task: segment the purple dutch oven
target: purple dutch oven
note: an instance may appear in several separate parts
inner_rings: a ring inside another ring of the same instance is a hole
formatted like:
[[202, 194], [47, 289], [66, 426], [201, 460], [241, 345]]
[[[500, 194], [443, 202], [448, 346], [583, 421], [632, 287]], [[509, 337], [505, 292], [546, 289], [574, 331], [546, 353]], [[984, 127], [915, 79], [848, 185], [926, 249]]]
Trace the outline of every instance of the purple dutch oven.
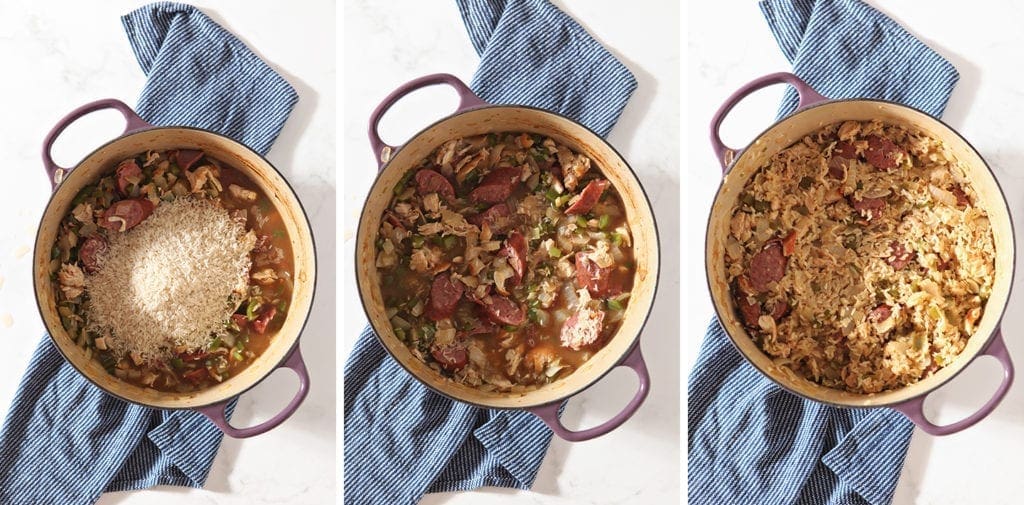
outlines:
[[[360, 217], [356, 248], [356, 274], [363, 306], [379, 341], [402, 366], [419, 381], [441, 394], [455, 400], [487, 408], [528, 410], [541, 418], [559, 437], [571, 441], [588, 440], [612, 431], [631, 417], [647, 397], [650, 380], [640, 349], [639, 336], [653, 304], [659, 267], [658, 237], [653, 214], [646, 196], [634, 173], [622, 157], [602, 138], [582, 125], [555, 113], [530, 107], [488, 104], [473, 94], [463, 82], [448, 74], [436, 74], [420, 78], [403, 85], [383, 100], [370, 117], [369, 139], [379, 170]], [[617, 190], [623, 201], [634, 242], [637, 270], [634, 286], [621, 326], [609, 343], [569, 376], [533, 391], [518, 393], [485, 392], [447, 379], [416, 358], [395, 335], [385, 311], [375, 264], [375, 240], [382, 215], [389, 203], [396, 184], [406, 172], [446, 141], [457, 138], [497, 132], [528, 132], [547, 136], [591, 158]], [[634, 369], [640, 379], [639, 389], [625, 408], [608, 421], [590, 429], [572, 432], [560, 423], [557, 412], [562, 402], [587, 388], [618, 365]], [[404, 96], [418, 89], [443, 83], [455, 89], [460, 99], [457, 111], [425, 128], [400, 147], [387, 145], [378, 137], [377, 126], [383, 114]]]
[[[291, 188], [276, 169], [262, 156], [240, 143], [211, 131], [181, 126], [161, 127], [148, 124], [127, 105], [117, 100], [108, 99], [89, 103], [73, 111], [58, 122], [45, 139], [42, 154], [44, 166], [54, 189], [43, 215], [36, 238], [33, 259], [34, 288], [40, 313], [55, 346], [75, 369], [102, 390], [118, 398], [147, 407], [166, 409], [190, 409], [204, 414], [226, 434], [236, 438], [245, 438], [261, 434], [279, 425], [295, 412], [308, 393], [309, 377], [300, 352], [298, 340], [311, 308], [315, 284], [316, 270], [313, 238], [304, 210]], [[50, 255], [62, 219], [71, 211], [73, 199], [83, 187], [114, 171], [120, 161], [141, 152], [180, 148], [198, 149], [242, 172], [266, 194], [281, 215], [293, 247], [294, 273], [294, 288], [288, 314], [279, 332], [272, 337], [268, 348], [239, 374], [207, 389], [193, 393], [171, 393], [140, 387], [118, 379], [106, 371], [98, 361], [90, 358], [65, 331], [57, 311], [55, 295], [49, 276], [52, 268]], [[292, 370], [299, 376], [299, 390], [284, 409], [267, 421], [252, 427], [237, 428], [230, 425], [224, 414], [228, 403], [283, 366]], [[72, 168], [61, 167], [54, 162], [50, 153], [53, 143], [66, 127], [84, 115], [104, 109], [115, 109], [123, 115], [127, 124], [122, 135], [99, 147]]]
[[[870, 99], [829, 100], [818, 93], [792, 73], [776, 73], [754, 80], [731, 95], [713, 116], [710, 135], [712, 147], [721, 164], [724, 175], [712, 206], [707, 228], [705, 256], [707, 280], [718, 317], [737, 350], [759, 371], [788, 391], [808, 399], [839, 407], [888, 407], [900, 411], [924, 431], [933, 435], [945, 435], [966, 429], [990, 414], [1005, 396], [1013, 382], [1014, 370], [1000, 330], [1001, 320], [1009, 299], [1015, 269], [1015, 249], [1014, 232], [1008, 205], [994, 174], [979, 153], [957, 132], [939, 120], [919, 110], [892, 102]], [[725, 247], [731, 213], [747, 180], [772, 156], [823, 126], [847, 120], [867, 121], [876, 120], [916, 128], [942, 141], [962, 163], [977, 192], [980, 205], [988, 212], [996, 245], [995, 280], [992, 292], [975, 332], [960, 355], [951, 363], [918, 382], [899, 389], [872, 394], [857, 394], [825, 387], [795, 376], [790, 370], [775, 365], [770, 357], [760, 350], [737, 317], [726, 276], [725, 263]], [[988, 355], [997, 359], [1003, 368], [1003, 379], [995, 393], [980, 409], [960, 421], [944, 426], [935, 425], [926, 418], [922, 408], [926, 397], [958, 374], [980, 355]], [[799, 106], [795, 112], [769, 127], [744, 149], [732, 149], [720, 140], [719, 129], [724, 118], [738, 102], [751, 93], [764, 87], [783, 83], [791, 84], [799, 93]]]

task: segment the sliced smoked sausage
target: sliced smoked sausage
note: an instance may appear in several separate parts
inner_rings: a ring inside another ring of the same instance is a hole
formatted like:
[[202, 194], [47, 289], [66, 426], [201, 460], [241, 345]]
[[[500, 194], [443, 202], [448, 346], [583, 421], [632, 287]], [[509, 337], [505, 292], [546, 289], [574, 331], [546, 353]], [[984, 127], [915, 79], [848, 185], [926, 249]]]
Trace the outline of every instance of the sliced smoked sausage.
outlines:
[[417, 186], [417, 193], [422, 196], [432, 193], [436, 193], [444, 200], [448, 202], [454, 199], [455, 194], [454, 189], [450, 182], [442, 174], [430, 169], [424, 169], [419, 171], [415, 174], [415, 178]]
[[525, 313], [521, 307], [512, 300], [502, 295], [493, 295], [481, 300], [481, 304], [489, 318], [496, 323], [506, 325], [517, 326], [521, 324], [525, 321]]
[[784, 300], [777, 300], [772, 307], [770, 316], [777, 322], [779, 321], [788, 314], [790, 308], [788, 302]]
[[154, 209], [154, 205], [148, 199], [142, 198], [120, 200], [116, 202], [104, 212], [99, 224], [103, 227], [113, 231], [126, 231], [134, 227], [140, 223], [152, 213]]
[[886, 262], [896, 270], [901, 270], [904, 268], [916, 258], [916, 252], [908, 251], [903, 244], [893, 240], [890, 245], [890, 255], [886, 258]]
[[431, 288], [428, 306], [426, 310], [427, 317], [434, 321], [438, 321], [450, 317], [455, 310], [459, 301], [463, 294], [464, 288], [462, 282], [453, 280], [450, 275], [442, 273], [435, 276]]
[[525, 274], [526, 266], [526, 260], [528, 253], [528, 246], [525, 238], [520, 232], [516, 231], [510, 234], [506, 241], [506, 245], [503, 251], [503, 255], [507, 256], [507, 260], [515, 275], [515, 284], [518, 285], [522, 280]]
[[578, 350], [597, 341], [603, 328], [603, 320], [606, 314], [601, 311], [587, 311], [583, 312], [576, 312], [564, 322], [560, 332], [560, 340], [563, 346], [568, 347], [574, 350]]
[[97, 234], [86, 239], [83, 243], [78, 252], [78, 256], [86, 272], [90, 274], [97, 273], [99, 266], [99, 257], [107, 252], [107, 241], [101, 236]]
[[511, 216], [511, 212], [506, 203], [498, 203], [488, 208], [484, 212], [467, 217], [467, 221], [477, 226], [482, 228], [484, 223], [488, 225], [492, 232], [499, 233], [503, 232], [509, 223], [507, 219]]
[[134, 159], [121, 161], [116, 170], [117, 187], [120, 193], [125, 196], [129, 196], [128, 187], [132, 182], [127, 179], [134, 179], [134, 183], [137, 184], [141, 181], [142, 171]]
[[888, 319], [891, 315], [892, 309], [889, 305], [881, 304], [875, 308], [870, 312], [868, 317], [871, 321], [878, 322], [882, 322]]
[[864, 154], [866, 159], [870, 164], [879, 169], [888, 171], [898, 166], [901, 154], [905, 153], [894, 143], [889, 139], [875, 135], [867, 137], [868, 146]]
[[183, 170], [188, 170], [203, 157], [204, 153], [199, 150], [179, 149], [175, 155], [175, 160], [178, 166]]
[[580, 287], [585, 288], [595, 297], [601, 298], [611, 294], [610, 281], [611, 272], [615, 269], [611, 266], [602, 268], [585, 253], [580, 252], [575, 255], [576, 277], [577, 283]]
[[566, 215], [574, 215], [583, 214], [590, 211], [596, 204], [604, 191], [611, 184], [606, 180], [602, 179], [592, 181], [582, 190], [580, 194], [571, 201], [565, 212]]
[[852, 197], [849, 200], [852, 207], [863, 214], [868, 220], [870, 220], [878, 216], [886, 206], [886, 200], [883, 198], [863, 198], [858, 200]]
[[838, 141], [833, 151], [833, 155], [850, 160], [857, 159], [857, 151], [855, 146], [851, 143], [847, 141]]
[[781, 241], [774, 240], [767, 243], [763, 249], [753, 256], [750, 263], [748, 275], [751, 287], [758, 293], [766, 291], [770, 283], [780, 281], [785, 273], [787, 260], [783, 253]]
[[511, 167], [500, 167], [493, 170], [484, 177], [478, 186], [497, 185], [501, 185], [508, 186], [511, 191], [519, 182], [522, 172], [521, 168]]
[[490, 185], [482, 185], [474, 189], [469, 196], [470, 200], [476, 203], [497, 203], [502, 202], [508, 198], [511, 194], [511, 187], [500, 184], [492, 184]]
[[277, 314], [277, 308], [273, 305], [269, 305], [252, 323], [251, 327], [256, 334], [264, 334], [269, 324]]
[[760, 304], [756, 302], [750, 303], [747, 296], [741, 294], [736, 297], [736, 304], [741, 316], [743, 322], [745, 326], [755, 329], [759, 327], [758, 320], [761, 314], [761, 308]]
[[512, 191], [519, 182], [519, 178], [523, 172], [518, 168], [512, 167], [500, 167], [487, 174], [478, 186], [469, 195], [470, 200], [477, 203], [487, 203], [496, 204], [504, 201], [511, 195]]
[[465, 347], [456, 343], [444, 346], [432, 346], [431, 353], [435, 360], [446, 370], [452, 372], [460, 370], [465, 367], [468, 361], [468, 354]]

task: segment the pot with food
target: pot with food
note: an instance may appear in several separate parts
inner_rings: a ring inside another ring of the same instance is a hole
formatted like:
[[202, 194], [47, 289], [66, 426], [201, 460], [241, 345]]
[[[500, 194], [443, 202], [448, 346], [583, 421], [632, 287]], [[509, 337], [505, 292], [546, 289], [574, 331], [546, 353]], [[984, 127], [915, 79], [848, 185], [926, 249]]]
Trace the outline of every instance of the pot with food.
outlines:
[[568, 375], [597, 351], [614, 335], [629, 300], [634, 273], [629, 231], [620, 198], [589, 158], [538, 134], [503, 132], [449, 140], [404, 174], [380, 225], [376, 263], [381, 277], [381, 291], [395, 332], [415, 356], [456, 382], [492, 391], [526, 391]]
[[[637, 340], [653, 301], [658, 267], [657, 237], [652, 213], [638, 181], [626, 163], [604, 140], [575, 122], [550, 112], [521, 106], [500, 106], [483, 103], [453, 76], [439, 74], [412, 81], [388, 97], [371, 117], [370, 137], [376, 153], [381, 156], [381, 169], [363, 209], [357, 241], [357, 278], [364, 307], [381, 344], [420, 382], [453, 399], [485, 407], [528, 409], [542, 418], [558, 435], [569, 440], [585, 440], [607, 433], [627, 420], [646, 398], [649, 380]], [[582, 431], [567, 430], [557, 419], [559, 405], [619, 365], [633, 368], [641, 378], [640, 388], [625, 410], [604, 424]], [[461, 100], [458, 112], [424, 129], [400, 148], [385, 145], [376, 134], [377, 121], [394, 102], [416, 88], [445, 83], [458, 90]]]
[[[84, 376], [109, 393], [131, 402], [158, 408], [191, 408], [201, 411], [229, 435], [243, 438], [264, 432], [283, 422], [300, 405], [308, 390], [308, 376], [296, 343], [311, 304], [315, 269], [311, 232], [299, 203], [280, 175], [263, 158], [235, 141], [208, 131], [179, 127], [154, 127], [141, 120], [125, 104], [107, 99], [78, 109], [60, 122], [44, 143], [44, 159], [55, 186], [37, 235], [34, 267], [36, 294], [43, 319], [57, 348]], [[291, 368], [300, 376], [300, 389], [287, 408], [269, 421], [250, 428], [232, 428], [223, 414], [228, 401], [250, 388], [279, 366]], [[61, 131], [78, 117], [101, 108], [117, 108], [129, 121], [125, 134], [92, 152], [71, 170], [55, 166], [48, 149]]]
[[[1002, 192], [985, 162], [964, 139], [938, 120], [909, 107], [877, 100], [825, 100], [792, 74], [773, 74], [747, 85], [727, 101], [712, 122], [712, 142], [727, 171], [709, 217], [706, 257], [708, 281], [720, 320], [736, 347], [755, 367], [790, 391], [814, 400], [849, 407], [889, 406], [901, 411], [929, 433], [941, 435], [965, 429], [992, 411], [1012, 384], [1013, 370], [998, 326], [1009, 295], [1015, 254], [1012, 225]], [[1004, 364], [1004, 379], [994, 397], [977, 412], [960, 422], [938, 427], [925, 418], [920, 408], [927, 394], [949, 380], [980, 354], [991, 354]], [[762, 86], [788, 82], [800, 91], [800, 109], [774, 125], [742, 152], [726, 148], [717, 135], [718, 124], [739, 99]]]

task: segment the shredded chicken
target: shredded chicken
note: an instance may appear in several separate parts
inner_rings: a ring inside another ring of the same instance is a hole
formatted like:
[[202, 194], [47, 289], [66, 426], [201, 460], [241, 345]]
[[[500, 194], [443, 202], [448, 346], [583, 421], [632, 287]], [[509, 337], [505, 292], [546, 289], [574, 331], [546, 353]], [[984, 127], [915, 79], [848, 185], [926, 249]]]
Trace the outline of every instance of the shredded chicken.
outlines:
[[87, 203], [79, 203], [72, 211], [72, 216], [78, 221], [84, 224], [94, 222], [93, 217], [93, 209], [91, 204]]
[[204, 165], [199, 167], [194, 171], [185, 170], [185, 174], [190, 184], [192, 193], [197, 193], [203, 190], [207, 183], [211, 184], [218, 191], [222, 191], [222, 186], [214, 173], [210, 165]]
[[442, 267], [443, 257], [443, 252], [434, 247], [428, 246], [414, 250], [409, 263], [409, 267], [414, 271], [424, 273], [428, 272], [435, 273], [444, 269], [438, 267]]
[[85, 275], [81, 268], [74, 264], [64, 263], [58, 273], [58, 281], [61, 290], [69, 301], [77, 298], [85, 291]]
[[243, 188], [234, 184], [229, 184], [228, 191], [231, 196], [236, 199], [247, 204], [255, 203], [259, 195], [254, 191]]
[[569, 162], [562, 164], [563, 177], [565, 187], [572, 192], [576, 189], [579, 183], [579, 179], [589, 171], [591, 166], [591, 160], [587, 157], [581, 154], [573, 155]]
[[278, 276], [273, 268], [266, 268], [259, 270], [252, 274], [252, 279], [258, 284], [266, 286], [274, 284], [278, 280]]
[[489, 158], [489, 151], [485, 148], [479, 151], [476, 155], [464, 158], [455, 166], [456, 174], [456, 180], [461, 183], [465, 180], [467, 176], [479, 167], [482, 169], [486, 167], [481, 166], [481, 162]]

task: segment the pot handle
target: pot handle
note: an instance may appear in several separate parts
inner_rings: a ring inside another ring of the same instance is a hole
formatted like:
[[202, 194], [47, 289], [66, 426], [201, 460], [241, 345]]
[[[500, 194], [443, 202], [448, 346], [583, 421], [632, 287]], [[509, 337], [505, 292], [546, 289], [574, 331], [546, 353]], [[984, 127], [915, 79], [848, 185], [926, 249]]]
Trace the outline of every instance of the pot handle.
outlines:
[[56, 139], [67, 127], [78, 119], [90, 113], [105, 109], [116, 109], [123, 115], [126, 121], [126, 126], [122, 135], [153, 126], [137, 115], [131, 107], [117, 99], [103, 99], [88, 103], [72, 111], [61, 119], [57, 123], [45, 137], [42, 150], [43, 163], [53, 188], [57, 186], [71, 169], [59, 166], [52, 158], [52, 147]]
[[456, 113], [469, 109], [487, 105], [489, 104], [476, 96], [465, 83], [453, 75], [444, 73], [439, 73], [421, 77], [408, 82], [400, 86], [386, 97], [374, 110], [369, 119], [368, 133], [371, 147], [380, 169], [390, 160], [392, 154], [400, 146], [391, 146], [383, 142], [379, 135], [378, 126], [381, 118], [399, 100], [413, 91], [429, 86], [441, 84], [446, 84], [454, 88], [458, 95], [460, 101]]
[[952, 424], [941, 426], [931, 423], [924, 414], [923, 409], [924, 402], [928, 395], [920, 396], [892, 406], [892, 408], [906, 415], [911, 421], [928, 434], [935, 436], [942, 436], [958, 432], [970, 427], [988, 416], [999, 404], [1006, 395], [1012, 384], [1014, 377], [1014, 368], [1003, 338], [999, 328], [991, 342], [982, 354], [995, 357], [1003, 367], [1003, 378], [1001, 384], [992, 397], [978, 410], [966, 418]]
[[726, 116], [740, 101], [755, 91], [774, 84], [787, 83], [795, 88], [799, 96], [798, 109], [826, 100], [828, 99], [821, 95], [797, 76], [788, 72], [778, 72], [758, 78], [743, 86], [729, 96], [712, 117], [710, 128], [710, 140], [714, 153], [719, 160], [724, 173], [732, 162], [742, 150], [728, 147], [722, 141], [720, 135], [720, 126]]
[[609, 420], [602, 424], [582, 431], [571, 431], [562, 425], [558, 416], [561, 401], [526, 409], [540, 418], [558, 437], [571, 442], [586, 441], [603, 435], [617, 428], [625, 422], [637, 411], [648, 395], [650, 384], [650, 377], [638, 342], [626, 357], [616, 366], [626, 366], [633, 369], [639, 377], [639, 388], [634, 396], [624, 409]]
[[310, 378], [298, 345], [298, 343], [286, 359], [278, 368], [290, 368], [299, 376], [299, 390], [286, 407], [270, 419], [258, 425], [245, 428], [236, 428], [231, 425], [226, 418], [226, 407], [231, 399], [194, 409], [207, 417], [225, 434], [233, 438], [247, 438], [262, 434], [278, 426], [290, 417], [298, 408], [307, 396], [310, 382]]

